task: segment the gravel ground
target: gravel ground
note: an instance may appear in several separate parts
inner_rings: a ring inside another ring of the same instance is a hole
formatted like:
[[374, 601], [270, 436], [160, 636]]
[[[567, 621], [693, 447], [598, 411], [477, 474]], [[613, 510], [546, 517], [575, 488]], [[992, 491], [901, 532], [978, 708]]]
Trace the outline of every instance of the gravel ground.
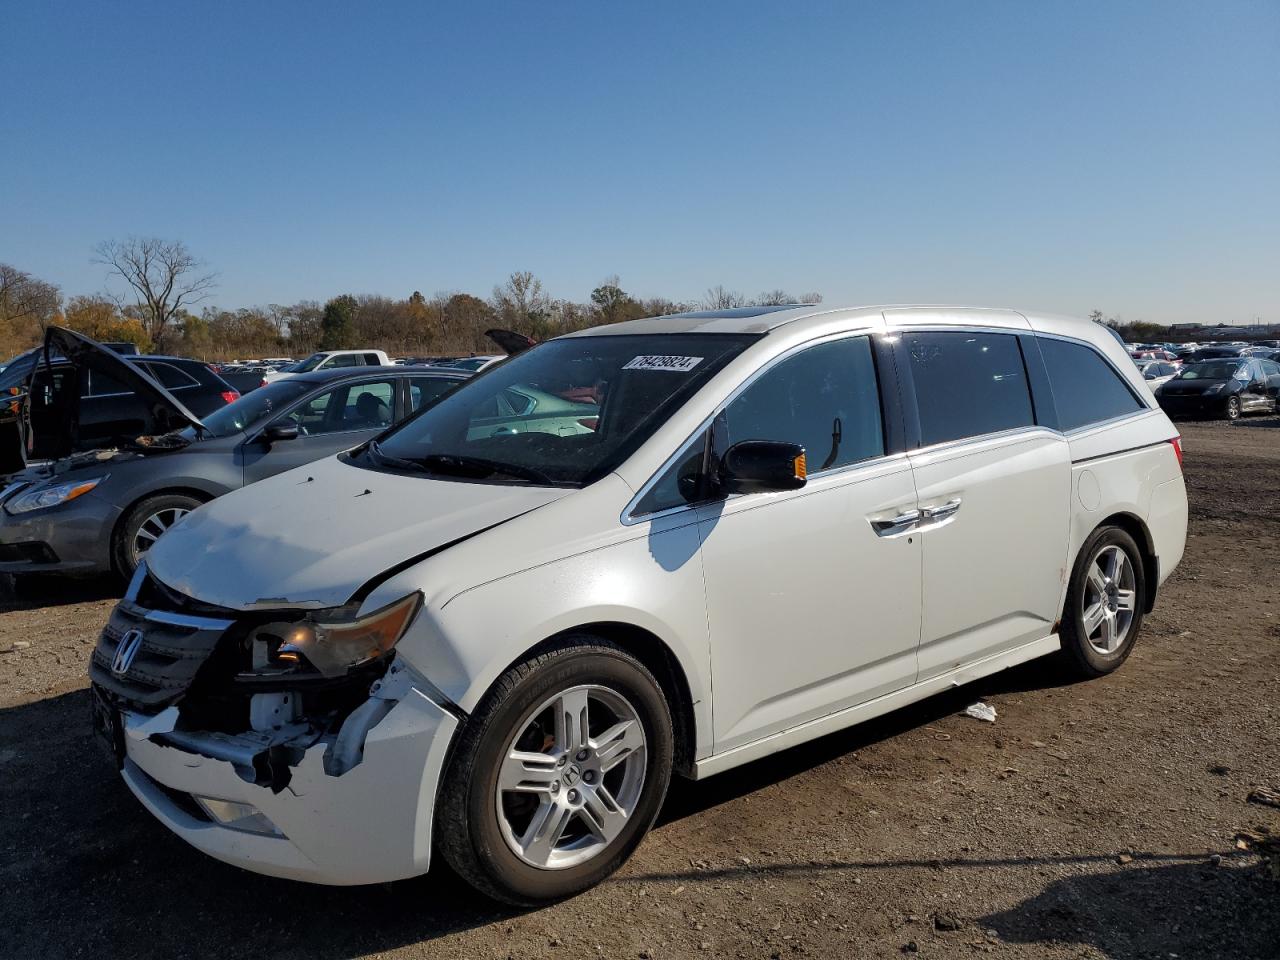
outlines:
[[[658, 826], [628, 866], [610, 882], [569, 902], [534, 912], [515, 912], [478, 899], [442, 866], [423, 879], [365, 888], [320, 888], [264, 878], [219, 864], [187, 847], [144, 813], [90, 741], [85, 673], [88, 654], [114, 599], [110, 584], [68, 584], [34, 604], [0, 594], [0, 688], [0, 954], [7, 957], [596, 957], [957, 957], [1276, 958], [1280, 956], [1280, 884], [1267, 878], [1259, 859], [1235, 846], [1237, 831], [1280, 833], [1280, 810], [1245, 802], [1251, 788], [1280, 786], [1280, 416], [1237, 423], [1183, 425], [1192, 523], [1186, 559], [1163, 592], [1132, 658], [1118, 674], [1087, 684], [1062, 685], [1045, 664], [1033, 664], [701, 783], [676, 783]], [[981, 696], [1000, 711], [995, 725], [956, 715]]]

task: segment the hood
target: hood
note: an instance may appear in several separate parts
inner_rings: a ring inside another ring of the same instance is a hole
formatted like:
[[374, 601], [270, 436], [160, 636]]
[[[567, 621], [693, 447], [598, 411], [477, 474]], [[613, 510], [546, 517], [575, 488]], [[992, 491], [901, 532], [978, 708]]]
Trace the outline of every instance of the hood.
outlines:
[[[137, 436], [159, 435], [188, 426], [203, 430], [201, 421], [141, 367], [125, 359], [120, 353], [74, 331], [52, 326], [47, 329], [43, 346], [35, 351], [34, 361], [22, 387], [16, 389], [5, 414], [0, 414], [0, 472], [12, 472], [25, 466], [28, 455], [35, 459], [60, 459], [75, 453], [111, 444], [85, 441], [79, 436], [82, 371], [96, 371], [131, 389], [138, 402], [135, 412], [141, 414], [142, 424]], [[56, 372], [70, 364], [76, 375], [56, 378], [32, 395], [37, 376], [52, 363]]]
[[513, 356], [523, 352], [539, 343], [532, 338], [506, 329], [494, 328], [485, 331], [485, 335], [507, 354]]
[[[1180, 379], [1176, 377], [1164, 383], [1164, 390], [1170, 394], [1183, 394], [1192, 395], [1205, 393], [1211, 388], [1222, 388], [1216, 391], [1220, 393], [1227, 390], [1232, 383], [1239, 382], [1232, 378], [1206, 378]], [[1227, 389], [1222, 387], [1223, 383], [1228, 385]]]
[[356, 467], [332, 457], [259, 482], [208, 503], [173, 527], [147, 554], [146, 567], [164, 584], [199, 601], [233, 609], [297, 607], [321, 608], [345, 605], [367, 582], [437, 550], [554, 501], [573, 491], [567, 489], [460, 482], [410, 475], [387, 474]]

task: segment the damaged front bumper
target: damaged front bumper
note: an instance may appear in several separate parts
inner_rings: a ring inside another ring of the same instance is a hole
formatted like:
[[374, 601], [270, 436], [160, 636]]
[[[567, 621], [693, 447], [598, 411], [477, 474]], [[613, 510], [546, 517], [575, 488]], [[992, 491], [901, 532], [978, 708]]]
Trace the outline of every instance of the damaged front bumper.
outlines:
[[222, 861], [268, 875], [326, 884], [347, 885], [392, 881], [424, 873], [429, 867], [434, 806], [438, 784], [459, 718], [430, 685], [401, 660], [375, 685], [368, 700], [351, 712], [335, 735], [320, 736], [303, 723], [234, 735], [177, 729], [178, 709], [172, 706], [154, 715], [122, 710], [123, 749], [122, 776], [137, 798], [170, 829], [198, 849]]

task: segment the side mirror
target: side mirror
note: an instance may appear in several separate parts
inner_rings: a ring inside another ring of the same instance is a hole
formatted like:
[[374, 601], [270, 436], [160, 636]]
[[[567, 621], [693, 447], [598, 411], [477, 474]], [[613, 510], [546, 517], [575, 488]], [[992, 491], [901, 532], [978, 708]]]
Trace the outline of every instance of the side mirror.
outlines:
[[807, 469], [804, 446], [798, 444], [779, 441], [747, 440], [735, 444], [728, 449], [722, 459], [719, 481], [722, 491], [729, 493], [751, 493], [799, 489], [807, 483]]
[[292, 420], [282, 419], [268, 424], [262, 432], [261, 437], [270, 444], [279, 441], [287, 441], [297, 439], [299, 432], [298, 424]]

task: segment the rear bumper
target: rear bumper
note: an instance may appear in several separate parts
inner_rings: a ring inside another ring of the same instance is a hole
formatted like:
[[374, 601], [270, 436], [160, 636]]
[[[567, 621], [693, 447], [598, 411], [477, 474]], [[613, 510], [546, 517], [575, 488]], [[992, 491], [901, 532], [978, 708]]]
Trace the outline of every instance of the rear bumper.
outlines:
[[91, 493], [64, 504], [25, 514], [11, 515], [0, 506], [0, 572], [16, 574], [29, 573], [60, 573], [91, 574], [107, 572], [112, 568], [110, 540], [121, 510]]
[[[223, 862], [272, 876], [332, 885], [350, 885], [392, 881], [424, 873], [429, 867], [435, 795], [458, 719], [414, 687], [367, 733], [360, 762], [339, 775], [326, 774], [323, 763], [326, 742], [315, 743], [291, 769], [289, 785], [278, 793], [244, 780], [232, 763], [160, 743], [152, 737], [157, 717], [124, 713], [125, 755], [122, 777], [133, 793], [165, 826], [199, 850]], [[250, 805], [269, 821], [265, 832], [251, 832], [222, 824], [202, 812], [197, 797]]]

